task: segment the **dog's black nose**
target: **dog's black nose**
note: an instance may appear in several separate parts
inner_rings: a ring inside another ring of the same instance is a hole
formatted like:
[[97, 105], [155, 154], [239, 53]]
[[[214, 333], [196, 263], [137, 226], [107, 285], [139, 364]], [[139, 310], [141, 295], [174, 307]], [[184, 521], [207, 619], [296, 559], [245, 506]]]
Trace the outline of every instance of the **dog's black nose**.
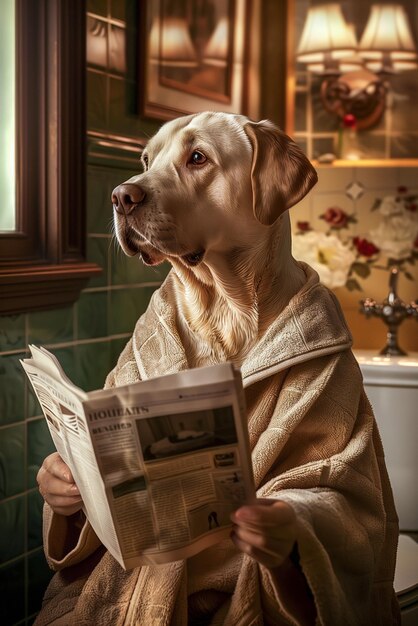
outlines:
[[139, 185], [132, 183], [123, 183], [115, 188], [112, 193], [111, 199], [115, 209], [119, 213], [128, 215], [140, 204], [144, 201], [146, 194], [144, 190]]

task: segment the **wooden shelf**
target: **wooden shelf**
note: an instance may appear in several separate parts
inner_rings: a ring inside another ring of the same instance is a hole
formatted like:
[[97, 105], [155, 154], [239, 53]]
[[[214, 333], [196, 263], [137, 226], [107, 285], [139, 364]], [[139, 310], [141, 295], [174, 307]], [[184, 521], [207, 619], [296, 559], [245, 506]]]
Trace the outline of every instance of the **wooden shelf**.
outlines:
[[348, 160], [342, 160], [338, 159], [330, 163], [321, 163], [316, 160], [312, 161], [314, 167], [319, 168], [344, 167], [347, 168], [370, 167], [414, 167], [418, 168], [418, 159], [370, 159]]

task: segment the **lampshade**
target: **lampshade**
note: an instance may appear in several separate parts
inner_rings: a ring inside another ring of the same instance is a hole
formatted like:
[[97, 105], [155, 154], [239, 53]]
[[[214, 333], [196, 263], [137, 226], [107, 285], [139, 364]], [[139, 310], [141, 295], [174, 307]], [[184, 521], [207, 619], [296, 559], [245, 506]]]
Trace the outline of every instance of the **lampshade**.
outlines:
[[340, 5], [335, 3], [315, 6], [310, 8], [307, 15], [297, 52], [297, 59], [301, 62], [311, 64], [319, 64], [324, 63], [327, 58], [335, 61], [354, 54], [357, 46], [354, 30], [349, 28], [344, 18]]
[[[359, 69], [363, 64], [363, 60], [356, 55], [352, 55], [354, 56], [345, 58], [338, 63], [338, 68], [339, 72], [343, 74], [349, 72], [355, 71]], [[307, 70], [315, 74], [321, 74], [325, 72], [327, 68], [326, 62], [325, 61], [318, 63], [307, 63]]]
[[188, 29], [187, 24], [185, 19], [173, 17], [165, 17], [161, 23], [159, 18], [155, 18], [150, 31], [149, 40], [149, 52], [151, 61], [156, 62], [163, 66], [170, 67], [195, 67], [197, 64], [197, 56]]
[[359, 53], [365, 60], [369, 68], [375, 71], [382, 69], [384, 65], [389, 65], [393, 70], [411, 69], [416, 67], [417, 54], [407, 15], [403, 6], [398, 4], [390, 4], [386, 5], [373, 5], [368, 21], [359, 45]]
[[[354, 51], [352, 54], [345, 56], [338, 61], [338, 67], [339, 71], [343, 74], [348, 72], [357, 71], [364, 63], [363, 59]], [[318, 63], [307, 63], [307, 69], [309, 72], [322, 74], [327, 70], [325, 61]], [[347, 27], [352, 33], [353, 40], [356, 41], [356, 38], [354, 28], [354, 24], [347, 24]]]
[[203, 59], [206, 64], [220, 67], [224, 67], [227, 65], [228, 45], [229, 40], [228, 36], [229, 30], [229, 21], [227, 17], [223, 17], [219, 21], [205, 48], [204, 52]]

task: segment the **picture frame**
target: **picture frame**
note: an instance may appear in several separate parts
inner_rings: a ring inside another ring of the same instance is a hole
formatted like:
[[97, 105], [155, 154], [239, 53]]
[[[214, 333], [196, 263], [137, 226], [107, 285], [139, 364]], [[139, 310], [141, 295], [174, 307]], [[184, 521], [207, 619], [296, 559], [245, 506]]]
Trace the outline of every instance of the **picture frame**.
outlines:
[[250, 1], [243, 0], [143, 0], [140, 11], [139, 94], [141, 114], [147, 118], [169, 120], [182, 115], [208, 110], [247, 114], [249, 49], [249, 19]]

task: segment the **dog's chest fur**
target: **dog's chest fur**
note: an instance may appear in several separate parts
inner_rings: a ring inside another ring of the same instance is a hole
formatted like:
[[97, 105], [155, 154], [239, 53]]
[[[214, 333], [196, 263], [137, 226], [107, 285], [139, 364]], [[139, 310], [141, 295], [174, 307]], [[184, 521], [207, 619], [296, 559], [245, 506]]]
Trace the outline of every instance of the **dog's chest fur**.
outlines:
[[179, 328], [186, 351], [190, 367], [199, 367], [227, 361], [231, 361], [240, 366], [245, 356], [258, 339], [258, 331], [257, 316], [253, 310], [250, 314], [239, 310], [226, 298], [213, 290], [207, 290], [203, 295], [200, 291], [199, 299], [183, 297], [178, 304], [179, 314]]

